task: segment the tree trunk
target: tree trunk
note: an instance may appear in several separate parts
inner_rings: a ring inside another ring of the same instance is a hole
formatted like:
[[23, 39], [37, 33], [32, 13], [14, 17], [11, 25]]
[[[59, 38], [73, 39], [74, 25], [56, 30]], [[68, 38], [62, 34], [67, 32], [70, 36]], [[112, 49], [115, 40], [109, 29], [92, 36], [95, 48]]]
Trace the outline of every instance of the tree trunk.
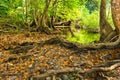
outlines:
[[112, 0], [111, 3], [111, 8], [113, 20], [115, 26], [116, 32], [117, 30], [117, 35], [119, 35], [120, 33], [120, 0]]
[[40, 19], [40, 25], [37, 30], [40, 31], [47, 33], [49, 33], [49, 30], [46, 28], [48, 27], [46, 23], [47, 22], [46, 18], [49, 6], [51, 2], [51, 0], [46, 0], [46, 5]]
[[101, 33], [100, 41], [105, 42], [107, 42], [111, 40], [111, 39], [116, 33], [112, 28], [111, 26], [106, 19], [106, 0], [101, 0], [100, 11], [100, 35]]
[[26, 12], [25, 19], [26, 24], [28, 21], [27, 22], [28, 16], [28, 0], [25, 0], [25, 10]]
[[50, 21], [51, 26], [50, 27], [54, 29], [55, 29], [54, 25], [55, 17], [55, 12], [57, 7], [58, 1], [59, 0], [54, 0], [52, 7], [52, 13]]

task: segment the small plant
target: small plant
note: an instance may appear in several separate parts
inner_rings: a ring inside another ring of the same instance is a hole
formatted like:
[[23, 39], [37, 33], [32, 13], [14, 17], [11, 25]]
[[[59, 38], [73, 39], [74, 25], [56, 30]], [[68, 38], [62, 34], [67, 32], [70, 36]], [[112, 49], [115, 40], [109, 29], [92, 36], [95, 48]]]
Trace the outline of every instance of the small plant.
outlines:
[[72, 80], [73, 76], [72, 75], [68, 75], [68, 79], [71, 80]]

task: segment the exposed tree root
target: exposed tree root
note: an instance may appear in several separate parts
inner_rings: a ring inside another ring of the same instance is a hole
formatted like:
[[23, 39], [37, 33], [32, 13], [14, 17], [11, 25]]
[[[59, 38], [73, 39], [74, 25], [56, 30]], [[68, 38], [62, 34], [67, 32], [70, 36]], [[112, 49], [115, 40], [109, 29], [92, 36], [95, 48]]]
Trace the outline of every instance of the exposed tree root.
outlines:
[[107, 49], [114, 48], [118, 46], [120, 42], [120, 34], [118, 38], [115, 42], [112, 42], [100, 43], [88, 45], [82, 46], [78, 44], [75, 44], [80, 48], [86, 48], [89, 49], [87, 48], [94, 49], [107, 48]]
[[36, 53], [30, 53], [32, 54], [28, 54], [21, 56], [17, 57], [19, 56], [10, 56], [9, 58], [2, 62], [2, 63], [9, 62], [14, 60], [23, 59], [27, 59], [34, 56], [32, 55]]
[[[83, 52], [90, 50], [106, 49], [112, 49], [120, 47], [119, 43], [120, 45], [120, 34], [118, 38], [115, 42], [98, 43], [86, 45], [83, 45], [79, 43], [75, 42], [69, 42], [64, 39], [60, 37], [58, 37], [52, 38], [43, 42], [37, 43], [36, 44], [41, 47], [42, 46], [44, 46], [46, 44], [58, 44], [63, 47], [70, 49], [74, 51]], [[12, 53], [18, 53], [22, 52], [27, 51], [35, 46], [32, 45], [35, 43], [30, 44], [32, 43], [28, 43], [24, 45], [20, 44], [22, 45], [19, 46], [15, 48], [13, 48]]]
[[85, 73], [85, 71], [84, 71], [80, 68], [63, 68], [65, 69], [57, 70], [50, 70], [43, 74], [34, 76], [31, 78], [34, 80], [34, 79], [38, 79], [45, 78], [46, 77], [55, 75], [63, 73], [74, 72]]
[[[104, 72], [108, 72], [117, 68], [118, 67], [120, 67], [120, 61], [118, 57], [118, 60], [107, 62], [97, 66], [93, 66], [91, 69], [87, 70], [86, 70], [79, 68], [66, 68], [58, 70], [49, 70], [46, 72], [40, 75], [33, 76], [35, 75], [31, 74], [33, 73], [31, 72], [29, 77], [31, 78], [30, 80], [42, 79], [50, 76], [57, 76], [59, 74], [69, 73], [73, 73], [76, 72], [80, 74], [80, 76], [84, 77], [83, 78], [90, 74], [91, 76], [91, 74], [95, 74], [95, 76], [98, 76], [99, 74], [96, 75], [96, 73]], [[39, 43], [35, 43], [38, 45], [36, 46], [42, 47], [47, 44], [56, 44], [58, 45], [66, 48], [76, 50], [74, 51], [78, 50], [79, 52], [91, 50], [106, 48], [107, 49], [120, 47], [119, 46], [118, 44], [120, 43], [120, 36], [117, 41], [110, 43], [101, 43], [97, 44], [85, 45], [85, 46], [78, 43], [76, 43], [65, 41], [65, 40], [58, 37], [55, 38], [52, 38], [43, 42]], [[31, 58], [29, 57], [33, 56], [34, 53], [32, 53], [27, 55], [16, 57], [12, 57], [8, 58], [5, 62], [7, 62], [21, 58], [22, 59]], [[37, 58], [42, 55], [46, 53], [46, 52], [50, 50], [51, 49], [46, 49], [48, 50], [43, 51], [43, 53], [39, 54], [40, 53], [36, 53], [37, 55], [37, 57], [35, 61], [36, 63], [31, 67], [31, 69], [35, 69], [34, 65], [38, 64], [37, 61], [38, 62]], [[22, 44], [19, 46], [25, 47], [29, 45], [31, 46], [31, 45], [27, 43], [28, 44], [24, 43], [26, 44]], [[4, 76], [10, 76], [11, 74], [10, 75], [8, 74]], [[33, 47], [33, 44], [32, 45]]]
[[[99, 71], [105, 71], [103, 72], [108, 71], [110, 71], [118, 67], [120, 67], [120, 60], [115, 60], [101, 64], [97, 67], [93, 67], [92, 69], [87, 72], [91, 72], [90, 73], [92, 72]], [[110, 67], [105, 67], [108, 66]], [[111, 64], [111, 65], [110, 66], [110, 64]]]
[[66, 68], [59, 70], [50, 70], [45, 73], [40, 75], [32, 76], [32, 80], [41, 79], [46, 77], [55, 75], [60, 74], [72, 72], [78, 72], [80, 74], [85, 74], [85, 75], [94, 73], [95, 72], [107, 72], [115, 69], [119, 67], [120, 67], [120, 60], [116, 61], [113, 61], [105, 63], [106, 64], [113, 63], [115, 63], [108, 67], [93, 67], [92, 69], [88, 70], [84, 70], [80, 68]]
[[60, 44], [62, 46], [69, 48], [78, 48], [83, 50], [84, 49], [100, 49], [104, 48], [105, 49], [106, 48], [107, 49], [119, 47], [120, 41], [120, 34], [118, 38], [115, 42], [113, 42], [99, 43], [87, 45], [83, 45], [79, 43], [71, 42], [65, 41], [65, 40], [58, 37], [54, 38], [51, 39], [46, 41], [45, 43], [52, 44]]
[[[120, 44], [120, 33], [118, 39], [115, 42], [109, 42], [108, 43], [106, 42], [106, 43], [98, 43], [98, 44], [95, 44], [95, 46], [93, 46], [93, 48], [97, 49], [97, 48], [114, 48], [117, 47]], [[92, 47], [92, 46], [91, 46]]]

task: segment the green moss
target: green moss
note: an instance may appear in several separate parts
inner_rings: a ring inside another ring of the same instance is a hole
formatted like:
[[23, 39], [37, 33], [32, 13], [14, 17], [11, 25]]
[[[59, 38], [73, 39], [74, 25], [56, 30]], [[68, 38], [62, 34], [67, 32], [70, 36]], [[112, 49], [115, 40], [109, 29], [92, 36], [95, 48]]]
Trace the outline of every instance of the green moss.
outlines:
[[99, 41], [100, 36], [101, 35], [97, 33], [97, 34], [86, 32], [88, 31], [82, 30], [78, 33], [77, 32], [73, 33], [75, 34], [75, 37], [71, 37], [70, 33], [68, 33], [67, 39], [68, 41], [77, 42], [84, 44], [87, 44], [94, 43], [94, 41]]

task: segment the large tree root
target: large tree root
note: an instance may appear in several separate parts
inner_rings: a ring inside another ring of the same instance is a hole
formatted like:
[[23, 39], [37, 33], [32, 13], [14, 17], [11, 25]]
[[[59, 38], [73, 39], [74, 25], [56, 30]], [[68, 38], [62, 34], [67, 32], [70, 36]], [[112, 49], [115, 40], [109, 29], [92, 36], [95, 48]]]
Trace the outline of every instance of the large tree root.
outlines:
[[[98, 67], [94, 67], [92, 69], [89, 70], [84, 70], [80, 68], [65, 68], [60, 70], [49, 70], [49, 71], [47, 71], [46, 73], [40, 75], [33, 76], [31, 77], [31, 80], [42, 79], [49, 76], [53, 76], [58, 74], [64, 74], [64, 73], [76, 72], [80, 74], [86, 74], [84, 76], [88, 75], [89, 74], [97, 73], [97, 72], [99, 73], [99, 72], [107, 72], [113, 70], [117, 68], [120, 67], [120, 60], [116, 61], [107, 62], [107, 63], [105, 63], [105, 64], [109, 65], [110, 63], [112, 63], [112, 65], [109, 66], [109, 67], [106, 67], [104, 66], [104, 67], [100, 67], [98, 66]], [[98, 77], [97, 75], [96, 77]], [[114, 64], [113, 64], [114, 63]]]
[[60, 44], [62, 46], [69, 48], [77, 48], [78, 50], [78, 48], [83, 50], [87, 49], [91, 49], [89, 50], [94, 49], [102, 49], [100, 48], [109, 49], [119, 47], [120, 47], [119, 45], [120, 43], [120, 34], [118, 38], [115, 42], [108, 42], [102, 43], [98, 43], [87, 45], [83, 45], [79, 43], [75, 42], [69, 42], [65, 40], [58, 37], [50, 39], [50, 40], [45, 41], [45, 43], [50, 44]]
[[78, 44], [75, 44], [80, 48], [85, 48], [89, 49], [87, 48], [94, 49], [107, 48], [107, 49], [114, 48], [118, 46], [120, 42], [120, 34], [118, 38], [115, 42], [112, 42], [100, 43], [88, 45], [84, 45], [82, 46]]
[[[77, 72], [78, 73], [82, 76], [83, 76], [83, 77], [88, 75], [91, 74], [95, 74], [101, 72], [107, 72], [113, 70], [118, 67], [120, 67], [120, 60], [116, 61], [113, 61], [105, 63], [101, 65], [99, 65], [95, 67], [95, 66], [92, 68], [88, 70], [84, 70], [80, 68], [66, 68], [58, 70], [49, 70], [46, 72], [40, 75], [37, 75], [35, 76], [31, 74], [30, 76], [31, 80], [41, 79], [49, 76], [55, 76], [59, 74], [68, 73], [70, 72], [71, 73]], [[88, 49], [92, 50], [91, 49], [108, 48], [115, 48], [116, 45], [117, 47], [120, 42], [120, 36], [117, 41], [110, 43], [101, 43], [94, 45], [96, 46], [92, 45], [81, 45], [77, 43], [68, 42], [63, 39], [62, 39], [58, 37], [57, 38], [53, 38], [46, 41], [45, 42], [37, 43], [37, 45], [41, 47], [42, 46], [46, 45], [47, 44], [57, 44], [63, 47], [65, 47], [71, 49], [80, 50], [80, 52], [83, 51], [88, 51]], [[34, 54], [29, 54], [31, 55], [22, 56], [18, 57], [23, 59], [24, 57], [25, 59], [33, 55]], [[11, 58], [5, 61], [6, 62], [11, 61], [9, 60], [13, 59], [11, 60], [18, 59], [17, 57], [13, 57], [13, 58]], [[44, 50], [46, 51], [42, 53], [46, 53], [47, 50]], [[9, 74], [5, 75], [8, 76], [9, 76]], [[38, 57], [40, 56], [38, 53]]]
[[[109, 48], [113, 48], [117, 47], [120, 43], [120, 35], [119, 33], [118, 39], [114, 42], [110, 42], [106, 43], [108, 42], [104, 43], [99, 43], [94, 45], [96, 46], [93, 46], [93, 48], [97, 48], [95, 49], [100, 48], [106, 48], [104, 47]], [[91, 47], [92, 47], [92, 46], [91, 45]]]

